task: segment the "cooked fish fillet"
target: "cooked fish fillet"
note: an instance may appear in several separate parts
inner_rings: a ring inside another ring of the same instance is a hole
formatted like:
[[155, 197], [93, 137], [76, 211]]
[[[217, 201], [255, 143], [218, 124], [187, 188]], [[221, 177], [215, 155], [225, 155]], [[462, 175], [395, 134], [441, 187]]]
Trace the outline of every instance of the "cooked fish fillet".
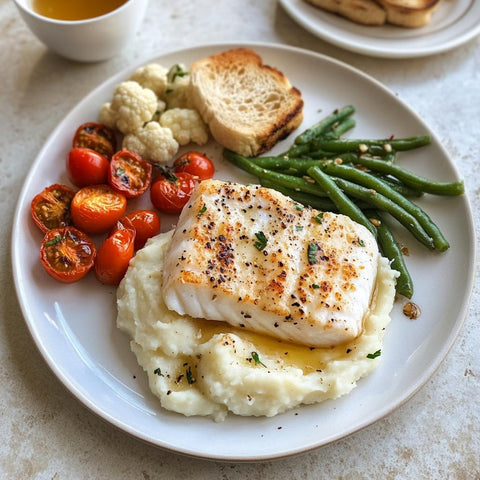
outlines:
[[165, 302], [168, 308], [182, 315], [221, 321], [296, 343], [314, 346], [332, 346], [351, 340], [362, 333], [363, 318], [367, 315], [375, 287], [379, 254], [375, 239], [369, 231], [346, 216], [320, 212], [300, 206], [289, 198], [271, 189], [212, 180], [200, 182], [181, 214], [166, 256], [162, 289]]

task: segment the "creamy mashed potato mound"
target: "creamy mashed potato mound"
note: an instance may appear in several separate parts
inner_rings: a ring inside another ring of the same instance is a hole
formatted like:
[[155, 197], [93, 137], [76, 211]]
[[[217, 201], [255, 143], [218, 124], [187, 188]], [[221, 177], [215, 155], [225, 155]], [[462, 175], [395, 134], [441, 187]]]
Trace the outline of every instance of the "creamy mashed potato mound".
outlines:
[[347, 394], [355, 387], [358, 380], [371, 372], [377, 367], [381, 357], [371, 359], [366, 356], [381, 349], [384, 331], [389, 321], [395, 295], [395, 272], [390, 267], [387, 259], [380, 257], [376, 294], [370, 313], [365, 320], [363, 334], [351, 342], [332, 348], [314, 348], [293, 344], [236, 328], [224, 323], [181, 316], [165, 307], [161, 290], [164, 257], [173, 233], [171, 231], [150, 239], [146, 246], [136, 254], [117, 292], [117, 326], [131, 337], [131, 348], [148, 377], [150, 389], [159, 399], [164, 408], [189, 416], [194, 415], [212, 416], [217, 421], [223, 420], [229, 411], [237, 415], [260, 416], [273, 416], [302, 404], [310, 404]]

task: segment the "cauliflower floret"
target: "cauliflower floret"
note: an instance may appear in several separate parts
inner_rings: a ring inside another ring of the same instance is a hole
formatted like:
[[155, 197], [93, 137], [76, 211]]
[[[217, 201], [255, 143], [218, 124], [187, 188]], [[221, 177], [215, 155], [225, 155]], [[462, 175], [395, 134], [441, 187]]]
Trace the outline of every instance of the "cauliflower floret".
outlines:
[[165, 92], [167, 85], [167, 76], [168, 70], [159, 64], [153, 63], [141, 67], [136, 70], [129, 79], [129, 80], [138, 82], [143, 87], [152, 90], [160, 98]]
[[174, 138], [170, 129], [162, 127], [158, 122], [150, 122], [138, 130], [125, 136], [123, 140], [122, 147], [141, 156], [143, 158], [157, 164], [165, 164], [169, 163], [173, 156], [177, 153], [179, 146], [177, 142]]
[[164, 127], [168, 128], [172, 131], [174, 139], [182, 146], [187, 144], [193, 142], [199, 145], [204, 145], [208, 140], [208, 130], [206, 125], [196, 110], [190, 109], [173, 108], [166, 111], [160, 116], [160, 124]]
[[116, 114], [111, 108], [111, 104], [112, 103], [108, 102], [104, 104], [103, 104], [99, 112], [99, 122], [113, 129], [116, 129]]
[[126, 134], [135, 131], [151, 120], [157, 109], [158, 102], [155, 93], [151, 90], [143, 87], [136, 82], [132, 81], [126, 81], [118, 85], [115, 89], [111, 102], [104, 104], [101, 108], [99, 114], [100, 122], [117, 129]]
[[167, 76], [168, 80], [167, 88], [163, 97], [167, 103], [167, 109], [178, 108], [190, 108], [191, 106], [188, 94], [190, 81], [190, 76], [184, 65], [178, 64], [170, 68]]
[[162, 100], [159, 99], [157, 103], [157, 108], [152, 118], [152, 121], [154, 121], [158, 122], [161, 115], [166, 109], [167, 108], [166, 103]]

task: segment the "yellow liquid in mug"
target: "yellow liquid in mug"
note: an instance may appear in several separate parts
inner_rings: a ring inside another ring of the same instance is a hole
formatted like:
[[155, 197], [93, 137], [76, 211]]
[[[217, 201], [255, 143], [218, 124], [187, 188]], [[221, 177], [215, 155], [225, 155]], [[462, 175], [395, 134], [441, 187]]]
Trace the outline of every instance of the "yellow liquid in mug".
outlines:
[[43, 16], [55, 19], [71, 21], [82, 20], [97, 17], [109, 13], [124, 4], [128, 0], [32, 0], [32, 7], [35, 12]]

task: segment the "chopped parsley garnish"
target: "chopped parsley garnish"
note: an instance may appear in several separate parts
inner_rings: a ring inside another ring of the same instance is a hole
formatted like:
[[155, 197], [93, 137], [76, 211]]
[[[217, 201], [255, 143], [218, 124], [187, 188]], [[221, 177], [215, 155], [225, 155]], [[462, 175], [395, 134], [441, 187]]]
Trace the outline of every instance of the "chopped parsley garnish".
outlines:
[[160, 368], [156, 368], [153, 372], [155, 374], [159, 376], [163, 375], [161, 374], [161, 370]]
[[313, 243], [309, 243], [308, 248], [308, 263], [312, 265], [317, 263], [318, 261], [317, 254], [319, 249], [318, 245], [312, 242]]
[[313, 284], [310, 286], [314, 289], [319, 289], [320, 287], [321, 286], [317, 284]]
[[304, 208], [303, 205], [297, 204], [295, 205], [295, 209], [299, 211], [303, 211]]
[[205, 204], [203, 204], [203, 206], [199, 211], [197, 215], [197, 217], [199, 217], [204, 213], [206, 212], [207, 208]]
[[381, 350], [377, 350], [376, 352], [372, 354], [372, 353], [367, 354], [367, 358], [372, 359], [374, 359], [380, 356], [381, 354]]
[[322, 223], [323, 217], [323, 213], [319, 213], [318, 215], [314, 217], [314, 220], [318, 223]]
[[44, 244], [46, 245], [44, 246], [52, 246], [62, 241], [62, 236], [59, 234], [58, 234], [53, 238]]
[[261, 365], [266, 368], [267, 368], [265, 364], [260, 360], [257, 352], [253, 351], [252, 353], [251, 351], [252, 358], [254, 361], [256, 365]]
[[195, 380], [192, 375], [191, 368], [189, 365], [186, 371], [186, 376], [188, 384], [192, 385], [195, 381]]
[[363, 247], [365, 246], [365, 242], [361, 239], [359, 237], [358, 242], [358, 244]]
[[260, 251], [262, 251], [266, 246], [268, 241], [265, 235], [262, 231], [258, 231], [260, 232], [255, 233], [257, 240], [254, 244], [255, 247]]

